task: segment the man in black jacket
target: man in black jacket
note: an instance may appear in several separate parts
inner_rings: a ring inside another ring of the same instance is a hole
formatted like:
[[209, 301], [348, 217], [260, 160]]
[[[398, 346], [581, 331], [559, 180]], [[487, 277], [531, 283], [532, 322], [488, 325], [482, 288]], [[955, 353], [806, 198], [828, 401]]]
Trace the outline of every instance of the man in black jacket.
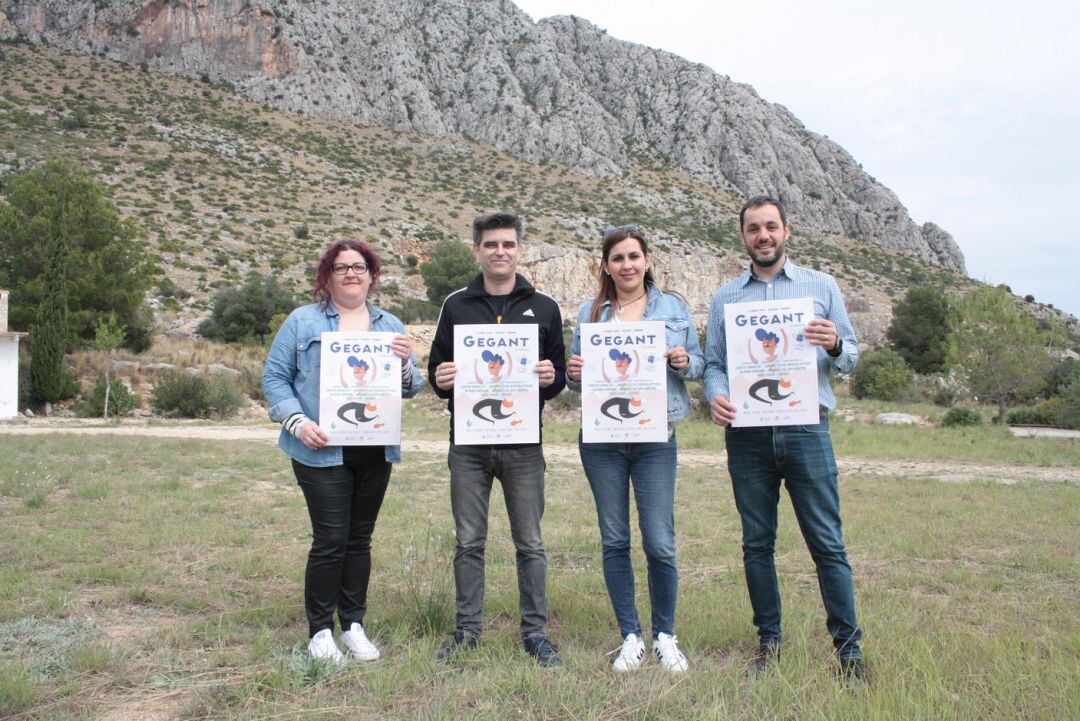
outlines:
[[[448, 463], [451, 475], [451, 498], [457, 541], [454, 559], [457, 616], [455, 637], [436, 657], [444, 661], [461, 649], [475, 647], [482, 632], [484, 565], [489, 500], [493, 477], [500, 479], [515, 547], [520, 598], [521, 632], [525, 649], [544, 666], [562, 665], [557, 649], [546, 637], [547, 611], [546, 584], [547, 561], [540, 532], [544, 507], [544, 474], [546, 466], [540, 444], [456, 445], [453, 436], [454, 421], [451, 415]], [[429, 380], [437, 396], [446, 399], [453, 415], [453, 392], [456, 367], [453, 358], [453, 329], [456, 324], [510, 323], [539, 325], [539, 361], [533, 370], [539, 377], [541, 413], [545, 401], [554, 398], [565, 386], [565, 351], [560, 310], [553, 298], [537, 291], [516, 269], [522, 253], [522, 222], [518, 215], [492, 212], [473, 221], [473, 251], [482, 272], [467, 287], [450, 294], [443, 302], [428, 363]]]

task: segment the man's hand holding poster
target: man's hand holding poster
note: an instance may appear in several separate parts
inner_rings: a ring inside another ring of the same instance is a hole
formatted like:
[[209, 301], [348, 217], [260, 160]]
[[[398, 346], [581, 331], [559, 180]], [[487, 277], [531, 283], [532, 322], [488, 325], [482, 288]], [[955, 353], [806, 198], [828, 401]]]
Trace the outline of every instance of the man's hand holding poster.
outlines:
[[401, 432], [401, 359], [393, 353], [391, 344], [395, 334], [388, 332], [326, 332], [321, 334], [321, 362], [319, 424], [330, 436], [329, 445], [351, 446], [380, 445], [399, 445]]
[[538, 361], [538, 326], [531, 324], [476, 324], [454, 326], [454, 360], [457, 370], [454, 382], [454, 443], [461, 445], [539, 443], [539, 380], [533, 370]]
[[817, 363], [818, 348], [810, 344], [803, 334], [803, 329], [814, 317], [812, 300], [808, 298], [727, 304], [724, 308], [728, 372], [731, 402], [737, 407], [734, 427], [815, 424], [819, 422]]
[[667, 440], [666, 350], [666, 334], [664, 322], [644, 321], [631, 323], [587, 323], [581, 325], [582, 381], [582, 424], [583, 442], [663, 442]]

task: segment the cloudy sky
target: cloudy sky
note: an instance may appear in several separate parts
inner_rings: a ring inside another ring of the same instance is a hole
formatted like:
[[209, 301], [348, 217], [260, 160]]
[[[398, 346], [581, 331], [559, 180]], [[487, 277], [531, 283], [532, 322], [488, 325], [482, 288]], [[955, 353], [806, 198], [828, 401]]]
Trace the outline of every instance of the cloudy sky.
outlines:
[[977, 280], [1007, 284], [1016, 292], [1080, 315], [1080, 209], [1080, 3], [1061, 0], [1028, 0], [1021, 4], [965, 0], [912, 0], [884, 5], [853, 0], [796, 1], [792, 0], [667, 0], [663, 2], [592, 0], [514, 0], [534, 19], [572, 13], [608, 30], [612, 36], [671, 51], [754, 87], [764, 99], [785, 105], [811, 129], [839, 142], [876, 178], [896, 192], [916, 222], [933, 221], [953, 234], [965, 255], [968, 273]]

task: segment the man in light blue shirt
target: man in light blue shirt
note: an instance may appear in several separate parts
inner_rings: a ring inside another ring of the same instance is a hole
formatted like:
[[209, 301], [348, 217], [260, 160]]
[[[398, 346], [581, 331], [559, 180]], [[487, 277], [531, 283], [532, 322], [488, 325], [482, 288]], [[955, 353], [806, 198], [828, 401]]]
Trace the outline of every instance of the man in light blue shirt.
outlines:
[[[827, 625], [845, 680], [863, 680], [864, 670], [860, 645], [861, 631], [856, 619], [852, 576], [842, 536], [836, 464], [829, 432], [828, 413], [837, 403], [828, 381], [832, 369], [848, 374], [858, 362], [859, 347], [838, 286], [830, 275], [794, 265], [784, 251], [791, 232], [782, 205], [775, 199], [760, 195], [749, 200], [740, 211], [740, 236], [750, 256], [751, 268], [713, 293], [708, 317], [704, 386], [713, 422], [725, 428], [729, 472], [741, 521], [745, 575], [760, 644], [749, 668], [752, 673], [764, 671], [778, 660], [781, 640], [781, 607], [774, 557], [780, 484], [784, 479], [804, 538], [814, 560], [827, 616]], [[809, 297], [813, 301], [815, 318], [803, 330], [808, 341], [818, 347], [820, 423], [800, 426], [731, 427], [738, 410], [730, 399], [723, 307], [728, 303]]]

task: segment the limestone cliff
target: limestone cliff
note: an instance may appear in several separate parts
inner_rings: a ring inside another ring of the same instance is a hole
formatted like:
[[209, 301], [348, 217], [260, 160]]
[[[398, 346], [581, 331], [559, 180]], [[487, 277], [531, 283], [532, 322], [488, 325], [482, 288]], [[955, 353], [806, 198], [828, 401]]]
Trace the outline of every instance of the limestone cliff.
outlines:
[[852, 237], [896, 249], [923, 261], [963, 272], [963, 255], [949, 234], [931, 223], [917, 227], [894, 193], [869, 176], [842, 147], [804, 127], [785, 107], [760, 99], [752, 88], [672, 54], [615, 39], [583, 19], [561, 16], [536, 23], [508, 0], [143, 0], [0, 0], [0, 36], [18, 36], [79, 52], [103, 54], [172, 73], [230, 83], [247, 97], [286, 111], [436, 135], [457, 134], [484, 141], [533, 162], [557, 161], [598, 177], [612, 177], [635, 161], [671, 163], [716, 186], [743, 195], [769, 191], [784, 200], [801, 229]]

